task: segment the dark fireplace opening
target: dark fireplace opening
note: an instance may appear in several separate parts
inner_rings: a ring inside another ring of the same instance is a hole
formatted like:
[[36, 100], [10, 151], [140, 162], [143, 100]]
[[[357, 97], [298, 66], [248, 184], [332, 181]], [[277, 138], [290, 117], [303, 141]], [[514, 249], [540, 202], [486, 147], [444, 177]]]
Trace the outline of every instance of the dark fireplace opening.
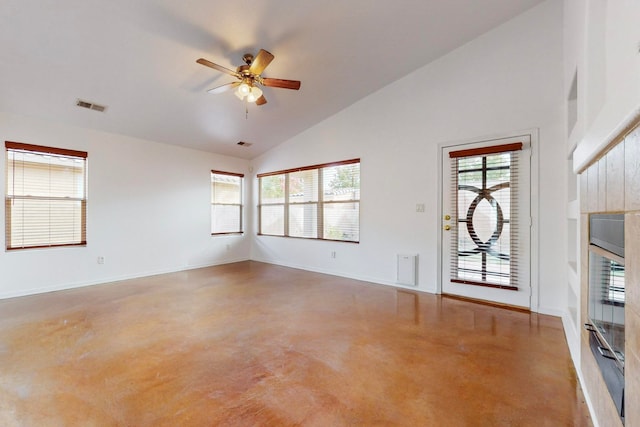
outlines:
[[590, 218], [589, 243], [589, 257], [588, 322], [585, 326], [590, 332], [590, 346], [611, 396], [615, 404], [622, 421], [624, 422], [624, 378], [625, 316], [624, 312], [625, 302], [624, 232], [624, 214], [593, 214]]

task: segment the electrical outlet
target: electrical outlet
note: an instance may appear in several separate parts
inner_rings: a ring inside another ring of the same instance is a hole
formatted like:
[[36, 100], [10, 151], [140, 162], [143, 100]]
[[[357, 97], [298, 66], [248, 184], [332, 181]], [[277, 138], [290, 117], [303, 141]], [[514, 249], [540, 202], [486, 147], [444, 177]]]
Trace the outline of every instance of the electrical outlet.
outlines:
[[229, 251], [231, 247], [230, 244], [227, 244], [226, 246], [226, 250]]
[[416, 212], [421, 212], [419, 213], [425, 212], [425, 204], [421, 203], [417, 204], [416, 205]]
[[105, 260], [106, 259], [102, 256], [98, 256], [97, 259], [97, 263], [102, 265], [103, 263], [104, 265]]
[[335, 259], [336, 257], [336, 253], [337, 252], [333, 251], [331, 253], [331, 258]]

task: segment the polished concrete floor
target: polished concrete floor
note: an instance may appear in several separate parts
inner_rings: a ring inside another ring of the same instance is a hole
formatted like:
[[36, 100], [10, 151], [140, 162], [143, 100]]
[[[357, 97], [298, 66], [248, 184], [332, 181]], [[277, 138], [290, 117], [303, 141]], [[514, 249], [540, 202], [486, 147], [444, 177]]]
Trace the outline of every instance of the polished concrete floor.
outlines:
[[503, 309], [475, 303], [254, 262], [245, 262], [41, 295], [0, 301], [0, 426], [523, 426], [591, 426], [558, 318]]

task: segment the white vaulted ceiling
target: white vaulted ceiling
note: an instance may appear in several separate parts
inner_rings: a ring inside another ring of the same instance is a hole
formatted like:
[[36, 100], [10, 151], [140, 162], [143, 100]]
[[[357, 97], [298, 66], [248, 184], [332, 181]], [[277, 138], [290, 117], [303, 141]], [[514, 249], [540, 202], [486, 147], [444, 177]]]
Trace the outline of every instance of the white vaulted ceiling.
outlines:
[[[253, 158], [370, 94], [541, 2], [541, 0], [349, 0], [337, 1], [271, 0], [108, 0], [2, 0], [0, 8], [0, 111], [14, 113], [239, 157]], [[195, 62], [200, 56], [231, 69], [242, 64], [243, 53], [256, 53], [262, 47], [276, 56], [262, 76], [302, 80], [301, 91], [272, 88], [263, 89], [269, 103], [260, 107], [249, 104], [247, 120], [244, 104], [229, 92], [218, 95], [206, 94], [206, 90], [234, 79]], [[105, 114], [75, 107], [77, 98], [109, 106]], [[238, 140], [253, 143], [249, 149], [236, 146]]]

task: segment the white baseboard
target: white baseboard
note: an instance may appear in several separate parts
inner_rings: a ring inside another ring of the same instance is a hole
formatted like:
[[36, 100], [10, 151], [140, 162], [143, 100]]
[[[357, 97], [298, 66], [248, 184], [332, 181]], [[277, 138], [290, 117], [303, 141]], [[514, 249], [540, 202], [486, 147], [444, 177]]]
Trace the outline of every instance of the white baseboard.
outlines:
[[239, 258], [237, 259], [231, 259], [219, 260], [215, 262], [184, 266], [170, 269], [162, 269], [126, 275], [105, 277], [94, 281], [71, 283], [37, 288], [33, 288], [19, 291], [0, 293], [0, 300], [39, 294], [80, 288], [127, 280], [158, 275], [209, 267], [226, 264], [244, 261], [248, 261], [248, 258]]
[[584, 379], [580, 370], [576, 369], [577, 374], [580, 385], [591, 417], [592, 422], [594, 427], [600, 427], [599, 422], [595, 415], [595, 411], [592, 402], [592, 400], [586, 387]]
[[[570, 316], [571, 316], [569, 312], [565, 311], [562, 317], [564, 332], [571, 355], [572, 361], [588, 408], [594, 427], [599, 427], [599, 423], [596, 417], [592, 401], [581, 371], [581, 338], [579, 332], [579, 325], [575, 325]], [[575, 347], [572, 347], [572, 340], [574, 343]]]
[[254, 261], [302, 270], [346, 278], [376, 284], [422, 292], [433, 294], [436, 293], [421, 288], [417, 286], [411, 286], [399, 284], [395, 282], [375, 277], [361, 275], [357, 275], [345, 272], [329, 270], [317, 268], [311, 268], [305, 265], [299, 265], [286, 262], [280, 260], [257, 258], [253, 258]]

